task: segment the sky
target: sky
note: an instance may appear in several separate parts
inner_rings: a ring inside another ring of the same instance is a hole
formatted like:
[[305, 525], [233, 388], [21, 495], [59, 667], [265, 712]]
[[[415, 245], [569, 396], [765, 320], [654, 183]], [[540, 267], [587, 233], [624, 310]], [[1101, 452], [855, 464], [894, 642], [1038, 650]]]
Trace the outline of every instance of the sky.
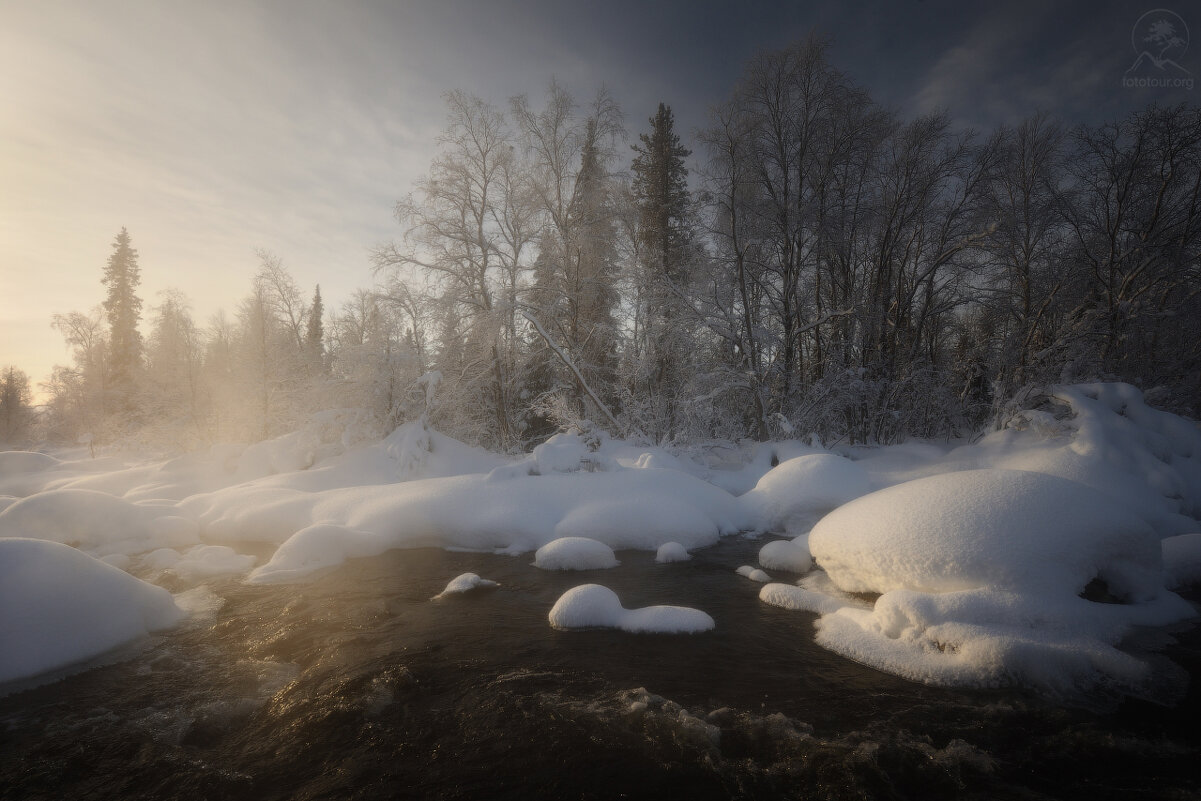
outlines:
[[[458, 88], [504, 107], [510, 97], [526, 93], [537, 103], [552, 76], [584, 100], [604, 85], [621, 104], [632, 142], [661, 101], [671, 105], [684, 141], [705, 124], [709, 108], [729, 97], [747, 60], [760, 50], [781, 48], [814, 32], [831, 40], [831, 60], [883, 104], [908, 117], [943, 110], [960, 126], [984, 130], [1043, 110], [1071, 124], [1113, 120], [1148, 103], [1197, 103], [1198, 89], [1123, 86], [1122, 78], [1137, 57], [1131, 31], [1153, 4], [1112, 2], [978, 4], [908, 0], [802, 2], [467, 0], [393, 2], [290, 0], [0, 0], [0, 366], [15, 365], [38, 383], [71, 357], [51, 322], [53, 314], [89, 310], [104, 300], [100, 277], [118, 231], [125, 226], [140, 257], [142, 298], [150, 309], [167, 288], [184, 292], [200, 325], [220, 308], [232, 312], [249, 290], [261, 248], [279, 256], [308, 297], [319, 283], [327, 309], [336, 309], [356, 289], [372, 286], [370, 250], [401, 235], [391, 211], [429, 166], [445, 116], [443, 93]], [[1175, 57], [1181, 70], [1201, 77], [1200, 43]], [[1201, 13], [1182, 3], [1175, 18], [1201, 32]]]

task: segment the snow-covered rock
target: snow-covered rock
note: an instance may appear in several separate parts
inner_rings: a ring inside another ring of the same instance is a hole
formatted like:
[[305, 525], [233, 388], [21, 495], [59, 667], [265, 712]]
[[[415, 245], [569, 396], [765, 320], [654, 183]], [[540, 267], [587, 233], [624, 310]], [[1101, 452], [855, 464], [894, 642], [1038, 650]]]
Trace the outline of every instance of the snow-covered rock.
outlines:
[[1166, 586], [1170, 588], [1181, 588], [1201, 583], [1201, 533], [1193, 533], [1164, 539], [1161, 544]]
[[772, 531], [797, 536], [806, 531], [815, 514], [823, 513], [867, 493], [870, 488], [868, 476], [858, 465], [848, 459], [832, 454], [808, 454], [784, 461], [766, 473], [751, 490], [740, 497], [742, 501], [756, 518], [760, 530]]
[[676, 542], [667, 542], [660, 546], [656, 553], [656, 562], [661, 563], [671, 563], [675, 562], [686, 561], [691, 558], [684, 546]]
[[653, 606], [630, 610], [623, 607], [617, 595], [611, 590], [601, 585], [587, 584], [570, 589], [561, 596], [549, 613], [549, 621], [552, 627], [559, 629], [598, 628], [614, 628], [633, 633], [694, 633], [714, 629], [715, 623], [709, 615], [697, 609], [675, 606]]
[[552, 541], [536, 550], [534, 566], [549, 570], [586, 570], [612, 568], [620, 564], [611, 548], [599, 541], [583, 537], [564, 537]]
[[48, 541], [18, 538], [0, 539], [0, 682], [32, 676], [82, 661], [151, 632], [171, 627], [185, 617], [169, 593], [65, 544]]
[[433, 597], [433, 601], [450, 595], [463, 594], [477, 589], [492, 588], [499, 586], [497, 582], [482, 578], [477, 574], [468, 572], [460, 575], [450, 581], [441, 593]]
[[758, 557], [759, 563], [763, 568], [795, 573], [804, 573], [810, 570], [812, 566], [812, 558], [808, 543], [808, 535], [801, 535], [791, 540], [777, 540], [768, 543], [761, 548]]
[[743, 565], [736, 569], [737, 574], [756, 582], [762, 583], [771, 582], [771, 577], [766, 572], [750, 565]]
[[[871, 610], [843, 607], [819, 620], [817, 642], [855, 660], [920, 681], [953, 685], [1031, 684], [1059, 692], [1107, 680], [1130, 686], [1146, 679], [1146, 665], [1113, 647], [1132, 625], [1161, 625], [1193, 616], [1192, 606], [1164, 588], [1159, 538], [1138, 515], [1084, 484], [1033, 472], [989, 469], [958, 472], [907, 482], [858, 499], [830, 513], [813, 529], [809, 543], [816, 561], [838, 588], [849, 593], [881, 593]], [[1096, 580], [1124, 603], [1095, 603], [1080, 596]]]

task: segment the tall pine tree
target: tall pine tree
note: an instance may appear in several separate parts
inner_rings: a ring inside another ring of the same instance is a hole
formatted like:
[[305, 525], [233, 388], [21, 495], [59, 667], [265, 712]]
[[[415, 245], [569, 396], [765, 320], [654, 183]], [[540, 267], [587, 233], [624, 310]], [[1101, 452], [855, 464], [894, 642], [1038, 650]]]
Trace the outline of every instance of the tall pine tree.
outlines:
[[323, 316], [324, 309], [319, 286], [317, 284], [312, 303], [308, 311], [306, 335], [306, 344], [307, 356], [318, 370], [324, 371], [325, 357]]
[[680, 391], [687, 378], [691, 339], [678, 309], [687, 293], [692, 240], [688, 219], [689, 198], [685, 160], [692, 152], [681, 144], [670, 108], [661, 102], [655, 116], [650, 119], [651, 131], [640, 135], [640, 144], [634, 146], [632, 191], [638, 211], [636, 235], [639, 241], [640, 262], [638, 280], [640, 331], [632, 395], [645, 397], [650, 405], [642, 413], [644, 428], [665, 440], [675, 434], [679, 421]]
[[109, 324], [109, 385], [118, 411], [128, 411], [132, 408], [134, 380], [143, 358], [143, 341], [137, 326], [141, 317], [142, 301], [135, 292], [141, 281], [137, 251], [131, 247], [131, 240], [127, 231], [123, 226], [115, 241], [101, 282], [109, 289], [103, 305]]

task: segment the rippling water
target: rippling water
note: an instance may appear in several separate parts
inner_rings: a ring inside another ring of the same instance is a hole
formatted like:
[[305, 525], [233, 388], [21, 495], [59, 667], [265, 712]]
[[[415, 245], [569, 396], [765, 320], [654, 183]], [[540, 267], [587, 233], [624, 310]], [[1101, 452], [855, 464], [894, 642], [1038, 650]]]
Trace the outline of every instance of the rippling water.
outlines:
[[[1201, 635], [1186, 628], [1161, 650], [1195, 679], [1173, 707], [1130, 699], [1091, 711], [1011, 691], [947, 691], [916, 685], [839, 658], [812, 643], [812, 616], [762, 605], [755, 585], [732, 571], [753, 560], [762, 543], [734, 538], [676, 565], [657, 565], [649, 553], [621, 552], [622, 567], [606, 571], [546, 572], [529, 566], [532, 558], [424, 550], [400, 551], [353, 563], [304, 584], [260, 587], [229, 580], [210, 585], [222, 608], [102, 666], [0, 697], [0, 798], [7, 799], [764, 798], [1100, 798], [1143, 799], [1200, 798]], [[602, 630], [563, 632], [548, 627], [546, 614], [562, 591], [587, 581], [606, 584], [630, 607], [664, 603], [701, 607], [715, 618], [717, 630], [700, 635], [642, 636]], [[448, 580], [467, 570], [502, 583], [499, 588], [431, 601]]]

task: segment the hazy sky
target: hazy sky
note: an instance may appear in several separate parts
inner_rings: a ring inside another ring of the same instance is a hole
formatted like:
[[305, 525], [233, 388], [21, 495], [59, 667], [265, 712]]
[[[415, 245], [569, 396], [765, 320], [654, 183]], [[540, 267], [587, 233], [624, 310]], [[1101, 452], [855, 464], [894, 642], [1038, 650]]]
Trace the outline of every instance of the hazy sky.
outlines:
[[[833, 61], [883, 102], [909, 115], [945, 107], [959, 123], [985, 128], [1041, 108], [1072, 122], [1110, 119], [1151, 101], [1197, 103], [1197, 91], [1124, 88], [1120, 80], [1135, 58], [1130, 29], [1154, 4], [1115, 2], [972, 4], [957, 2], [668, 2], [487, 2], [320, 2], [56, 0], [0, 0], [0, 365], [15, 364], [38, 382], [70, 357], [50, 322], [53, 313], [90, 309], [104, 298], [99, 278], [119, 228], [126, 226], [140, 255], [143, 298], [149, 308], [164, 288], [179, 288], [190, 298], [199, 324], [222, 306], [232, 312], [257, 268], [256, 247], [277, 253], [309, 296], [319, 282], [329, 310], [372, 281], [367, 251], [399, 233], [391, 209], [426, 169], [444, 116], [441, 93], [457, 87], [503, 106], [516, 93], [539, 97], [552, 75], [584, 99], [604, 83], [621, 103], [633, 139], [661, 100], [671, 105], [685, 137], [705, 122], [708, 107], [728, 96], [746, 60], [758, 49], [780, 47], [815, 30], [833, 38]], [[1201, 16], [1191, 4], [1174, 9], [1201, 32]], [[1177, 61], [1201, 78], [1201, 59], [1194, 50]]]

